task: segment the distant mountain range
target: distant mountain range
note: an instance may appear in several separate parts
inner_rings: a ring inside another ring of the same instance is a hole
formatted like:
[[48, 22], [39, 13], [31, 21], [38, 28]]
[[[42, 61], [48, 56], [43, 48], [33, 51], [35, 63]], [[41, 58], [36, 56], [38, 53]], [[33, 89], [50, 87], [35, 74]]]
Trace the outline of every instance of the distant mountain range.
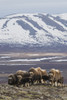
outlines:
[[3, 18], [0, 18], [0, 52], [3, 51], [22, 51], [20, 52], [24, 51], [31, 52], [31, 51], [35, 52], [39, 51], [40, 52], [67, 52], [67, 14], [65, 13], [66, 14], [61, 14], [53, 15], [42, 13], [43, 14], [38, 13], [40, 14], [16, 14], [7, 16]]

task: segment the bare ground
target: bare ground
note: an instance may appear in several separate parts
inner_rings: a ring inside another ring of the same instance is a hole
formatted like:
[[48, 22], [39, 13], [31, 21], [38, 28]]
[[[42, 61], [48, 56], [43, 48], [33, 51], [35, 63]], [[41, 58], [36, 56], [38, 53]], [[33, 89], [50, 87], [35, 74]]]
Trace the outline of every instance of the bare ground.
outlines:
[[67, 100], [67, 86], [63, 87], [56, 87], [48, 86], [43, 84], [39, 84], [27, 87], [20, 86], [20, 87], [13, 86], [6, 84], [0, 84], [0, 100]]

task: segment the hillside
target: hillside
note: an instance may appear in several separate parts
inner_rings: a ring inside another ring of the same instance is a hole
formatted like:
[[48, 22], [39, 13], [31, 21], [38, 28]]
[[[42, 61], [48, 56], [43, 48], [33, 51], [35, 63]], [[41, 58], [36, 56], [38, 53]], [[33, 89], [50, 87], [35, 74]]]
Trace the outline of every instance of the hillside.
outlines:
[[67, 14], [63, 14], [53, 15], [42, 13], [44, 14], [16, 14], [8, 16], [5, 17], [0, 19], [0, 51], [41, 51], [52, 52], [50, 51], [55, 52], [66, 52], [67, 48]]
[[10, 86], [7, 84], [0, 84], [0, 100], [67, 100], [67, 87], [55, 87], [43, 85], [37, 85], [26, 87], [21, 87], [23, 86], [18, 87], [14, 86]]

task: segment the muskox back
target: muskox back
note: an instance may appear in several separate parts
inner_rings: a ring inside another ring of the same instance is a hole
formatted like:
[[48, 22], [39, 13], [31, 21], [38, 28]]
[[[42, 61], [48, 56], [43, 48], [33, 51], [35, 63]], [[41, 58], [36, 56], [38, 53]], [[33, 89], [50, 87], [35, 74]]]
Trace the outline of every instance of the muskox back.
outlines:
[[16, 73], [16, 75], [22, 75], [23, 77], [24, 73], [25, 73], [28, 71], [18, 70]]

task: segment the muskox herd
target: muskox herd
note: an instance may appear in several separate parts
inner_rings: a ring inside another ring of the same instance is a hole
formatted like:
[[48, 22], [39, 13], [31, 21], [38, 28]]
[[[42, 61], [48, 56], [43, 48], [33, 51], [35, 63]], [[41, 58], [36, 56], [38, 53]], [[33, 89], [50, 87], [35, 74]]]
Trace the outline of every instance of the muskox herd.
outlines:
[[59, 85], [63, 86], [64, 78], [62, 76], [61, 71], [56, 69], [52, 69], [47, 73], [48, 72], [44, 69], [39, 68], [41, 67], [33, 68], [34, 67], [31, 68], [27, 71], [19, 70], [14, 74], [10, 74], [8, 77], [8, 84], [13, 85], [19, 86], [20, 85], [26, 86], [26, 83], [28, 85], [32, 85], [38, 83], [44, 83], [49, 84], [53, 86], [59, 86]]

